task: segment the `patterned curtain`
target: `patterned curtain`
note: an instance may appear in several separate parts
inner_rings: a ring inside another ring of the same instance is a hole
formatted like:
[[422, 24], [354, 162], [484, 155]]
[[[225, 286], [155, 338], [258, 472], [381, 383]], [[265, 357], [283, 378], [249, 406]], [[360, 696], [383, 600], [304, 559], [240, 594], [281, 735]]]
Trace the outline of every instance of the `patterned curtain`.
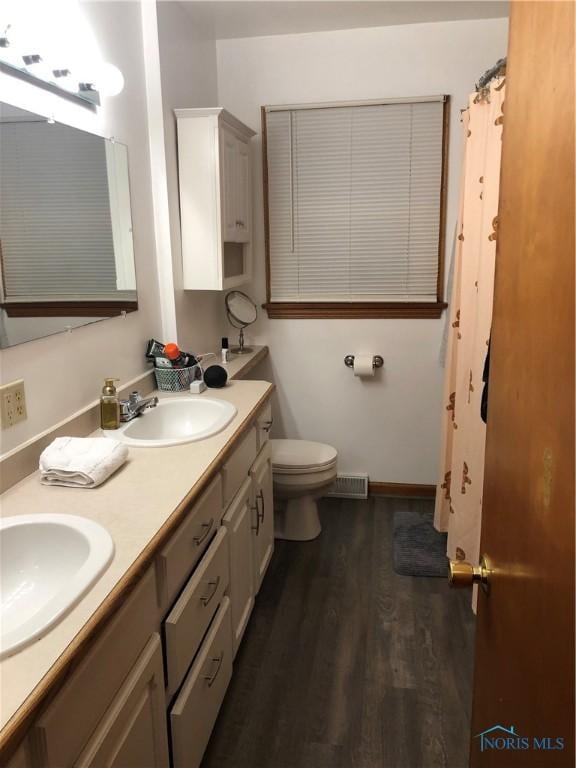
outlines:
[[441, 453], [441, 476], [436, 495], [435, 525], [438, 530], [448, 531], [447, 555], [452, 559], [465, 559], [474, 564], [478, 563], [479, 555], [486, 427], [481, 418], [481, 405], [484, 366], [490, 337], [496, 246], [504, 91], [504, 79], [496, 79], [489, 88], [470, 96], [469, 105], [462, 117], [465, 140], [462, 184], [450, 312], [450, 328], [447, 349], [444, 395], [443, 435]]

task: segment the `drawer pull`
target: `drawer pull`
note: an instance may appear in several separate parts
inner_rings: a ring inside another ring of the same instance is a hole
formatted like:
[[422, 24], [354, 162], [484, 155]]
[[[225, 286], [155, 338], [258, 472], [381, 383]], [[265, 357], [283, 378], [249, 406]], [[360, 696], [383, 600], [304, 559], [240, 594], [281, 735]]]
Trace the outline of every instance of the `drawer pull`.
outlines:
[[258, 495], [257, 500], [259, 497], [262, 503], [262, 508], [261, 512], [257, 513], [259, 514], [259, 519], [260, 523], [264, 523], [265, 509], [265, 500], [264, 496], [263, 491], [264, 490], [260, 489]]
[[216, 593], [218, 589], [221, 579], [219, 575], [215, 580], [208, 582], [208, 586], [212, 587], [212, 590], [209, 595], [201, 597], [201, 602], [203, 606], [207, 606], [210, 602]]
[[251, 507], [251, 509], [256, 511], [256, 525], [252, 525], [251, 527], [253, 531], [255, 531], [256, 535], [260, 534], [259, 533], [260, 523], [260, 514], [258, 504], [258, 496], [256, 499], [256, 503], [255, 507]]
[[196, 545], [200, 545], [208, 536], [212, 529], [214, 525], [214, 518], [211, 518], [209, 522], [201, 524], [204, 531], [200, 536], [194, 536], [193, 540]]
[[262, 424], [262, 430], [268, 433], [269, 433], [272, 427], [273, 423], [273, 419], [270, 419], [272, 420], [267, 421]]
[[204, 678], [207, 681], [208, 687], [211, 687], [214, 683], [218, 675], [221, 668], [224, 657], [224, 652], [222, 652], [219, 657], [210, 659], [214, 663], [216, 663], [216, 667], [214, 671], [211, 675], [205, 675]]

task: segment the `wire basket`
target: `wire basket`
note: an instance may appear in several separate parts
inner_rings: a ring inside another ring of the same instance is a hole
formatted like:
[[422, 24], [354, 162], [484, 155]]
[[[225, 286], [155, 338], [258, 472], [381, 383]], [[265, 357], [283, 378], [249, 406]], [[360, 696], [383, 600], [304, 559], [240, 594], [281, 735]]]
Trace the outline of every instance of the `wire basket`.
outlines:
[[158, 389], [163, 391], [176, 392], [188, 390], [191, 383], [195, 380], [201, 378], [201, 368], [197, 365], [181, 368], [155, 368], [154, 372]]

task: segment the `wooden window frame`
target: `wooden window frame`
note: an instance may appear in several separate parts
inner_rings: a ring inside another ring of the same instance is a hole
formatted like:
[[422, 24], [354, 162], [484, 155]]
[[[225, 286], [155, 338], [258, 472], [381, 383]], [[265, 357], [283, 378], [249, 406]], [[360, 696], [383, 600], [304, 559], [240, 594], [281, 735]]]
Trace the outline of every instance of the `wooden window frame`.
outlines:
[[0, 303], [0, 308], [4, 309], [8, 317], [20, 318], [31, 317], [100, 317], [105, 318], [117, 316], [138, 310], [138, 301], [132, 301], [31, 301], [21, 302], [14, 301]]
[[[322, 301], [300, 302], [273, 302], [271, 296], [271, 274], [268, 175], [266, 106], [261, 106], [263, 192], [266, 282], [266, 302], [262, 305], [270, 319], [439, 319], [448, 305], [444, 298], [445, 241], [448, 167], [449, 128], [450, 114], [450, 95], [444, 95], [443, 103], [442, 150], [441, 168], [440, 219], [438, 250], [437, 294], [435, 302], [409, 301], [375, 301], [364, 302], [358, 301], [326, 302]], [[372, 103], [387, 103], [384, 99]], [[325, 106], [338, 106], [336, 103]]]

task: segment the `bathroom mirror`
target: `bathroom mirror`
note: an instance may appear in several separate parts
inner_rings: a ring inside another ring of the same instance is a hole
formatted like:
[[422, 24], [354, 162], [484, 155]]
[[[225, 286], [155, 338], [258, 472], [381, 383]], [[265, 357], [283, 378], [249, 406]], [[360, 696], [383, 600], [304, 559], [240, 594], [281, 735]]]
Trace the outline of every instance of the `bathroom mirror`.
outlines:
[[121, 144], [0, 102], [0, 348], [8, 347], [138, 309], [133, 247], [127, 148]]
[[240, 291], [230, 291], [225, 298], [225, 302], [228, 319], [231, 325], [240, 330], [238, 347], [232, 348], [231, 352], [239, 354], [251, 353], [252, 349], [244, 345], [244, 328], [254, 323], [257, 318], [257, 307], [253, 300], [246, 294]]

